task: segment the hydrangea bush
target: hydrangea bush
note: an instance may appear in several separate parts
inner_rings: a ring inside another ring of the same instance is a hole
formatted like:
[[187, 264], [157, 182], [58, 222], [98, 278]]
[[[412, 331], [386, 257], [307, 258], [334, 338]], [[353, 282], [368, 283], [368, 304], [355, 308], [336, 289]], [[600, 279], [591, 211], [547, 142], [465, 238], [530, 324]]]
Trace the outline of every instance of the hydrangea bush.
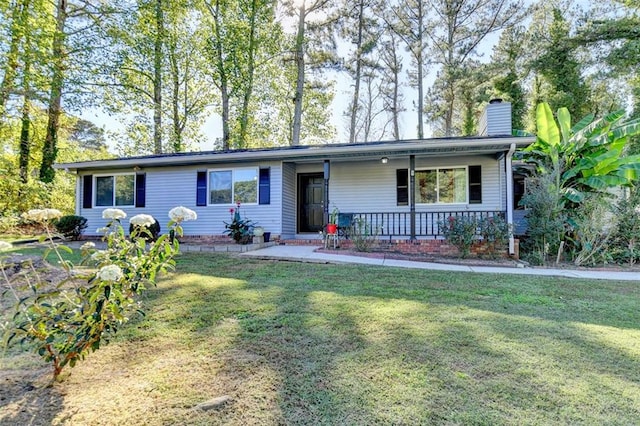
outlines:
[[[108, 220], [107, 226], [100, 229], [107, 247], [99, 250], [93, 242], [85, 243], [81, 248], [85, 269], [79, 269], [67, 261], [62, 261], [61, 250], [72, 251], [67, 247], [56, 243], [51, 232], [51, 221], [62, 215], [52, 209], [32, 211], [25, 213], [28, 219], [42, 223], [46, 230], [46, 239], [51, 250], [56, 253], [67, 273], [67, 278], [54, 286], [42, 281], [35, 275], [21, 282], [15, 282], [4, 273], [3, 278], [8, 289], [3, 295], [14, 300], [9, 322], [2, 324], [6, 345], [27, 344], [46, 361], [52, 363], [54, 379], [58, 377], [66, 365], [73, 366], [90, 352], [94, 351], [124, 324], [135, 311], [141, 312], [139, 297], [148, 285], [154, 285], [158, 273], [174, 268], [175, 264], [173, 257], [180, 251], [177, 237], [182, 235], [181, 223], [188, 220], [194, 220], [198, 217], [194, 212], [184, 207], [177, 207], [169, 213], [170, 220], [168, 226], [171, 235], [162, 235], [155, 241], [150, 243], [144, 238], [148, 228], [156, 220], [147, 215], [138, 215], [131, 218], [130, 223], [136, 225], [127, 239], [121, 221], [126, 218], [126, 213], [118, 209], [105, 209], [102, 217]], [[11, 245], [2, 244], [0, 250], [7, 250]]]

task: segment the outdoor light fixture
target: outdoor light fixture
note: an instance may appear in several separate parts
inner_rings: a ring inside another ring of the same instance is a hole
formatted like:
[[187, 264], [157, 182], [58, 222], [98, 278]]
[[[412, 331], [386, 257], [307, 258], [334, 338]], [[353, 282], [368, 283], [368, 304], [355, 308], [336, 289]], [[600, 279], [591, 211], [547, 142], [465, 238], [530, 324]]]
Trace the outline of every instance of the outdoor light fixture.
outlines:
[[389, 157], [382, 157], [381, 159], [381, 163], [383, 164], [387, 164], [389, 159], [387, 158]]

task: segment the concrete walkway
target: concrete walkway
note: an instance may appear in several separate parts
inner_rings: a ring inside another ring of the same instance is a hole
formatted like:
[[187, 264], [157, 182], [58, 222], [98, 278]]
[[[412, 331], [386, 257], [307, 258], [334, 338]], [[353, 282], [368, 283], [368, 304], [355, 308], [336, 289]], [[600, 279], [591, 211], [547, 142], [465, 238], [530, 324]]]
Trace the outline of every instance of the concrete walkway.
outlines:
[[271, 247], [245, 252], [240, 255], [266, 259], [276, 259], [309, 262], [362, 264], [431, 270], [505, 274], [524, 275], [550, 276], [574, 278], [632, 281], [640, 281], [640, 272], [601, 271], [539, 268], [529, 267], [507, 267], [473, 266], [427, 262], [372, 258], [340, 254], [333, 254], [315, 251], [318, 247], [311, 246], [277, 245]]

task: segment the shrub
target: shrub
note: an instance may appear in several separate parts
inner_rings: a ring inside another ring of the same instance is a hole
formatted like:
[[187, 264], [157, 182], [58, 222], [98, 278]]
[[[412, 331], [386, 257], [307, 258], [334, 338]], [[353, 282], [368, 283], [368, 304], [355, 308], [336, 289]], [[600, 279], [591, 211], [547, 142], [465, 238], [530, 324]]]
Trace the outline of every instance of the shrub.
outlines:
[[622, 199], [614, 208], [616, 227], [613, 234], [612, 243], [610, 249], [610, 253], [614, 261], [618, 263], [625, 263], [633, 265], [640, 261], [640, 189], [635, 189], [629, 196]]
[[[141, 226], [136, 226], [129, 240], [120, 222], [127, 215], [119, 209], [105, 209], [102, 217], [109, 220], [104, 237], [107, 249], [97, 250], [91, 241], [82, 246], [83, 262], [93, 269], [75, 270], [72, 263], [62, 258], [60, 249], [71, 252], [70, 248], [56, 244], [52, 238], [51, 227], [52, 220], [62, 217], [59, 211], [52, 209], [28, 211], [27, 219], [44, 224], [50, 248], [45, 255], [52, 251], [56, 254], [66, 272], [66, 278], [60, 282], [48, 283], [41, 274], [33, 269], [31, 274], [17, 274], [22, 281], [16, 281], [3, 274], [6, 290], [1, 296], [13, 301], [13, 308], [3, 314], [6, 322], [0, 321], [7, 345], [27, 345], [46, 361], [52, 363], [54, 379], [58, 377], [65, 366], [73, 366], [90, 352], [97, 350], [106, 339], [128, 321], [129, 316], [140, 311], [140, 295], [149, 283], [154, 285], [157, 274], [174, 267], [173, 256], [179, 252], [179, 241], [163, 234], [154, 244], [147, 244], [144, 238], [140, 238]], [[170, 216], [169, 228], [178, 236], [182, 235], [181, 220]], [[188, 220], [195, 219], [195, 212], [190, 216]], [[0, 270], [4, 261], [0, 257]]]
[[362, 252], [370, 252], [377, 242], [377, 237], [378, 235], [377, 230], [373, 230], [371, 224], [363, 218], [358, 217], [353, 219], [349, 234], [350, 237], [356, 250]]
[[576, 265], [593, 264], [598, 263], [607, 257], [606, 254], [610, 237], [609, 226], [607, 225], [611, 222], [610, 201], [606, 196], [599, 194], [586, 194], [584, 201], [571, 212], [571, 217], [569, 221], [573, 229], [569, 232], [567, 236], [573, 256], [573, 261]]
[[503, 248], [508, 242], [510, 234], [509, 226], [501, 216], [496, 216], [494, 217], [487, 217], [480, 221], [479, 226], [481, 235], [487, 247], [488, 252], [491, 257], [495, 257], [497, 250]]
[[472, 244], [477, 235], [478, 222], [475, 218], [463, 216], [450, 216], [447, 220], [439, 222], [440, 231], [447, 241], [459, 250], [461, 257], [465, 258], [469, 255]]
[[528, 260], [535, 260], [535, 264], [545, 264], [550, 254], [559, 254], [562, 246], [561, 244], [565, 239], [567, 216], [562, 194], [557, 187], [555, 174], [551, 173], [527, 179], [527, 190], [520, 203], [527, 207], [527, 233], [522, 245], [523, 257]]
[[83, 232], [87, 227], [87, 219], [81, 216], [71, 215], [66, 215], [54, 222], [55, 229], [66, 238], [73, 240], [78, 240]]

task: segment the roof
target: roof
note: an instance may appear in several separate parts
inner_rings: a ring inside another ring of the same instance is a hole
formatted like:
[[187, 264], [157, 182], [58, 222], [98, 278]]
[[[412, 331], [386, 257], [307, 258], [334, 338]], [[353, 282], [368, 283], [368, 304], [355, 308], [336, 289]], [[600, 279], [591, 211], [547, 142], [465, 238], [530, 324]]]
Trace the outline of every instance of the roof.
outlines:
[[370, 142], [364, 143], [311, 145], [254, 149], [246, 149], [222, 151], [208, 151], [162, 154], [80, 162], [55, 164], [55, 168], [75, 171], [105, 169], [117, 169], [137, 167], [166, 167], [223, 163], [237, 163], [272, 160], [299, 162], [310, 162], [323, 160], [344, 161], [375, 159], [385, 156], [391, 158], [410, 155], [431, 156], [449, 156], [465, 154], [494, 154], [509, 150], [512, 144], [517, 148], [525, 147], [534, 142], [534, 137], [493, 136], [483, 137], [442, 138]]

